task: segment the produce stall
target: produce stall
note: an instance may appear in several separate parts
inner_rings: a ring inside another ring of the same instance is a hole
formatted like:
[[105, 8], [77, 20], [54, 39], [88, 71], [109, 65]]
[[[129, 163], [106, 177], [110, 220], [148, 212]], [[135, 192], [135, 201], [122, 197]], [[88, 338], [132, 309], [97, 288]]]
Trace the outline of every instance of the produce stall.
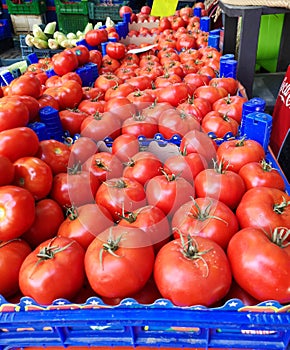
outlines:
[[[20, 60], [0, 71], [0, 349], [60, 349], [64, 348], [173, 349], [290, 349], [290, 259], [289, 255], [290, 213], [290, 184], [270, 146], [272, 129], [276, 127], [265, 100], [259, 96], [252, 96], [252, 90], [238, 79], [239, 63], [234, 52], [223, 52], [224, 28], [211, 30], [211, 21], [204, 3], [196, 2], [191, 6], [175, 8], [171, 16], [157, 16], [158, 6], [143, 6], [140, 13], [134, 13], [128, 4], [101, 4], [96, 1], [58, 1], [54, 3], [58, 21], [33, 24], [27, 32], [13, 33], [8, 19], [0, 20], [0, 39], [19, 37]], [[7, 6], [34, 6], [42, 17], [50, 3], [7, 1]], [[284, 84], [279, 93], [285, 103], [288, 91]], [[118, 8], [118, 17], [111, 18], [109, 8]], [[100, 6], [107, 7], [106, 16], [97, 14]]]

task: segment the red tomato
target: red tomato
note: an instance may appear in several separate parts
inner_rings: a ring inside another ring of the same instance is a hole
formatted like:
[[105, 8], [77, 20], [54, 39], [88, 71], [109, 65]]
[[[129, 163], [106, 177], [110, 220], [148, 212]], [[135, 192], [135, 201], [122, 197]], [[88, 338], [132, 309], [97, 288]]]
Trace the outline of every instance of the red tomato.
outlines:
[[258, 300], [254, 298], [247, 292], [239, 286], [237, 282], [233, 279], [232, 282], [231, 286], [229, 291], [224, 299], [226, 301], [232, 299], [237, 299], [241, 300], [243, 304], [248, 306], [252, 305], [256, 305], [260, 302]]
[[234, 119], [240, 124], [242, 117], [242, 113], [243, 105], [247, 100], [246, 98], [239, 96], [235, 95], [237, 96], [230, 96], [223, 98], [219, 99], [213, 103], [212, 107], [214, 111], [217, 111]]
[[273, 168], [272, 165], [265, 160], [260, 161], [262, 162], [251, 162], [246, 164], [239, 170], [239, 174], [243, 179], [246, 186], [247, 190], [251, 188], [260, 186], [269, 187], [273, 187], [283, 191], [285, 190], [285, 184], [284, 180], [282, 176], [277, 169]]
[[78, 105], [78, 109], [83, 112], [88, 114], [89, 115], [94, 115], [98, 116], [98, 113], [103, 113], [104, 111], [104, 109], [105, 101], [99, 99], [99, 97], [90, 99], [85, 99]]
[[94, 87], [96, 87], [98, 88], [105, 93], [109, 88], [119, 85], [123, 82], [123, 80], [112, 73], [106, 73], [98, 76], [94, 83]]
[[13, 162], [17, 160], [18, 158], [28, 156], [34, 156], [38, 149], [39, 145], [39, 141], [36, 133], [31, 129], [27, 127], [19, 127], [11, 129], [0, 132], [0, 155], [5, 156]]
[[78, 45], [78, 46], [72, 48], [73, 53], [74, 52], [77, 57], [78, 61], [78, 65], [81, 66], [89, 62], [90, 60], [90, 54], [89, 50], [86, 46], [82, 45]]
[[7, 241], [21, 236], [32, 224], [35, 218], [35, 202], [33, 197], [31, 193], [27, 190], [23, 188], [12, 185], [8, 185], [0, 187], [0, 225], [1, 223], [0, 240], [3, 241]]
[[90, 157], [84, 162], [82, 166], [82, 170], [90, 173], [91, 178], [99, 182], [103, 182], [109, 179], [121, 177], [123, 173], [123, 166], [120, 160], [116, 156], [109, 152], [97, 152]]
[[90, 62], [97, 64], [98, 68], [100, 68], [102, 63], [102, 53], [98, 50], [89, 50], [90, 60]]
[[41, 84], [40, 82], [34, 74], [29, 74], [25, 75], [22, 75], [11, 82], [9, 86], [9, 95], [26, 95], [31, 96], [35, 98], [39, 98], [42, 92], [41, 88]]
[[189, 94], [189, 90], [188, 86], [184, 83], [177, 83], [170, 86], [165, 87], [161, 89], [157, 92], [157, 98], [158, 102], [167, 102], [171, 104], [171, 105], [175, 107], [179, 104], [183, 102], [187, 99]]
[[13, 164], [10, 160], [10, 159], [5, 156], [0, 155], [0, 186], [8, 185], [11, 184], [14, 178], [14, 168]]
[[19, 272], [21, 266], [23, 262], [26, 257], [31, 251], [31, 249], [27, 243], [24, 240], [18, 239], [17, 240], [1, 241], [0, 246], [0, 274], [1, 282], [0, 291], [1, 295], [6, 298], [14, 295], [18, 292], [19, 288], [18, 280]]
[[83, 120], [89, 115], [84, 112], [77, 109], [66, 109], [59, 112], [59, 116], [61, 121], [62, 126], [64, 131], [68, 131], [71, 136], [76, 135], [74, 134], [79, 134], [81, 129], [81, 125], [83, 121]]
[[211, 103], [213, 106], [213, 103], [221, 98], [222, 98], [226, 97], [228, 93], [225, 89], [221, 87], [218, 87], [206, 85], [204, 86], [199, 86], [194, 92], [194, 97], [200, 97], [205, 99]]
[[74, 51], [70, 49], [67, 49], [63, 51], [54, 55], [52, 61], [52, 66], [54, 71], [57, 75], [61, 76], [65, 75], [65, 74], [73, 71], [78, 67], [79, 63], [77, 56]]
[[[120, 97], [122, 96], [118, 97], [113, 97], [108, 100], [104, 105], [104, 110], [105, 112], [109, 112], [115, 115], [116, 118], [123, 122], [127, 119], [133, 116], [137, 113], [137, 106], [126, 97]], [[121, 87], [126, 84], [121, 84], [120, 87]], [[107, 92], [109, 91], [108, 89]]]
[[127, 83], [123, 83], [119, 85], [117, 84], [114, 86], [110, 88], [105, 92], [105, 96], [104, 97], [105, 101], [108, 101], [113, 98], [122, 97], [126, 97], [131, 93], [135, 91], [135, 88], [131, 85]]
[[140, 183], [135, 180], [122, 177], [120, 178], [111, 179], [101, 184], [96, 194], [95, 199], [96, 203], [101, 206], [105, 207], [110, 212], [112, 216], [115, 221], [119, 221], [121, 215], [125, 212], [129, 211], [133, 211], [139, 208], [144, 206], [146, 203], [146, 195], [145, 191], [143, 187]]
[[254, 140], [248, 140], [242, 139], [240, 140], [229, 140], [224, 142], [218, 147], [216, 155], [217, 156], [217, 160], [222, 161], [229, 167], [227, 169], [238, 173], [242, 166], [250, 162], [256, 161], [258, 162], [265, 158], [265, 152], [261, 144]]
[[215, 163], [213, 169], [206, 169], [200, 172], [196, 177], [194, 183], [197, 197], [206, 197], [213, 198], [222, 202], [232, 209], [234, 209], [239, 205], [240, 201], [246, 190], [245, 185], [241, 176], [234, 172], [225, 168], [221, 160], [219, 163]]
[[230, 288], [232, 277], [228, 260], [226, 255], [222, 248], [216, 243], [209, 239], [201, 237], [189, 238], [184, 239], [176, 239], [164, 245], [156, 256], [154, 268], [154, 276], [155, 282], [163, 298], [169, 299], [174, 305], [181, 306], [186, 306], [199, 305], [210, 306], [225, 297]]
[[289, 268], [290, 262], [290, 247], [285, 243], [287, 242], [286, 235], [289, 234], [289, 228], [277, 227], [270, 234], [268, 229], [265, 230], [261, 228], [248, 227], [241, 230], [233, 236], [229, 243], [227, 252], [234, 278], [241, 287], [253, 297], [259, 301], [276, 300], [284, 305], [290, 302], [290, 272]]
[[250, 227], [256, 227], [268, 231], [272, 231], [277, 227], [283, 227], [290, 228], [290, 196], [285, 192], [275, 188], [261, 187], [255, 187], [247, 191], [242, 198], [236, 210], [236, 214], [241, 228]]
[[178, 174], [172, 174], [170, 175], [165, 173], [162, 175], [158, 175], [154, 177], [149, 180], [146, 186], [146, 192], [147, 200], [148, 204], [156, 206], [162, 210], [165, 214], [169, 216], [173, 216], [175, 212], [180, 206], [188, 201], [190, 197], [194, 197], [194, 189], [192, 185]]
[[176, 109], [171, 109], [163, 112], [160, 116], [158, 122], [158, 127], [159, 131], [165, 138], [169, 139], [173, 137], [173, 135], [178, 135], [182, 137], [191, 130], [200, 130], [200, 124], [196, 118], [191, 115], [186, 113], [183, 111]]
[[133, 86], [136, 89], [134, 90], [143, 91], [152, 87], [152, 80], [151, 78], [147, 76], [141, 75], [142, 76], [138, 76], [132, 77], [126, 80], [126, 82]]
[[17, 127], [23, 127], [27, 125], [29, 121], [29, 111], [25, 103], [20, 100], [20, 98], [14, 97], [4, 97], [0, 99], [0, 132], [6, 130], [11, 129]]
[[98, 152], [98, 147], [96, 143], [90, 138], [86, 137], [80, 137], [74, 142], [70, 148], [71, 152], [71, 158], [70, 163], [78, 163], [82, 164], [91, 156], [95, 153]]
[[209, 102], [202, 98], [198, 98], [188, 97], [188, 99], [182, 103], [177, 106], [177, 109], [194, 116], [200, 123], [204, 116], [212, 110], [211, 104]]
[[43, 140], [39, 142], [39, 146], [38, 150], [36, 154], [37, 157], [42, 160], [49, 165], [54, 175], [62, 172], [66, 172], [68, 167], [71, 154], [70, 147], [66, 144], [56, 140], [50, 139], [52, 140]]
[[59, 105], [56, 99], [53, 97], [44, 93], [38, 100], [39, 105], [39, 109], [43, 108], [44, 107], [49, 106], [57, 110], [59, 110]]
[[36, 202], [35, 207], [35, 218], [33, 223], [30, 227], [21, 237], [34, 249], [43, 242], [56, 236], [59, 227], [64, 220], [64, 216], [63, 211], [59, 204], [55, 201], [49, 198], [45, 198]]
[[[147, 138], [153, 138], [154, 136], [158, 131], [158, 126], [156, 120], [152, 118], [149, 116], [144, 116], [141, 112], [136, 114], [131, 117], [129, 117], [123, 122], [122, 127], [122, 134], [126, 134], [133, 135], [137, 137], [142, 135], [143, 136]], [[136, 108], [140, 108], [142, 103], [142, 101], [139, 106]], [[148, 106], [147, 102], [145, 106]], [[135, 102], [133, 102], [134, 104], [135, 106]]]
[[76, 240], [82, 247], [86, 250], [90, 243], [103, 231], [112, 225], [113, 225], [113, 220], [109, 212], [105, 208], [101, 207], [96, 204], [92, 203], [83, 205], [77, 208], [73, 207], [69, 208], [67, 217], [61, 224], [58, 229], [57, 236], [61, 237], [65, 237]]
[[171, 234], [171, 231], [168, 219], [161, 209], [151, 205], [150, 205], [137, 209], [136, 211], [127, 213], [123, 217], [117, 225], [128, 227], [136, 227], [142, 229], [148, 236], [154, 248], [156, 254], [164, 244], [168, 242]]
[[124, 177], [136, 180], [144, 186], [147, 182], [149, 180], [153, 177], [161, 174], [161, 170], [163, 165], [161, 161], [159, 160], [157, 156], [150, 152], [146, 151], [142, 151], [137, 153], [130, 159], [125, 163], [125, 167], [123, 171], [123, 175]]
[[201, 122], [201, 126], [202, 130], [206, 133], [214, 133], [215, 137], [218, 138], [224, 138], [227, 133], [231, 133], [234, 137], [238, 134], [239, 124], [234, 118], [232, 118], [226, 114], [216, 111], [211, 111], [205, 115]]
[[51, 190], [53, 177], [52, 171], [50, 167], [47, 163], [40, 159], [36, 157], [23, 157], [14, 162], [14, 179], [13, 184], [26, 189], [34, 196], [35, 200], [40, 200], [47, 196]]
[[132, 14], [133, 12], [132, 8], [130, 6], [124, 5], [120, 7], [119, 11], [119, 15], [122, 19], [124, 14], [125, 13], [130, 13]]
[[[152, 274], [154, 262], [154, 253], [153, 248], [146, 235], [141, 229], [118, 226], [112, 226], [100, 234], [89, 246], [86, 252], [85, 259], [85, 269], [90, 285], [97, 294], [108, 298], [125, 297], [138, 292], [144, 287]], [[143, 262], [146, 256], [146, 263]]]
[[239, 229], [238, 221], [235, 215], [229, 207], [223, 203], [217, 200], [209, 198], [196, 198], [196, 199], [189, 201], [180, 207], [175, 213], [172, 219], [172, 223], [174, 238], [179, 238], [181, 234], [186, 238], [188, 234], [193, 237], [197, 236], [207, 238], [212, 240], [218, 244], [225, 250], [231, 238]]
[[33, 122], [36, 121], [39, 114], [40, 107], [39, 100], [31, 96], [26, 96], [19, 96], [20, 101], [24, 103], [28, 109], [29, 113], [29, 122]]
[[235, 95], [237, 92], [239, 85], [238, 81], [236, 79], [229, 77], [217, 77], [210, 80], [209, 85], [213, 86], [222, 87], [226, 89], [230, 95]]
[[139, 144], [138, 138], [134, 135], [126, 134], [122, 134], [115, 139], [112, 144], [112, 154], [116, 155], [120, 160], [122, 162], [127, 162], [131, 158], [137, 153], [139, 152], [140, 145]]
[[209, 84], [210, 80], [210, 78], [206, 75], [205, 75], [198, 73], [188, 73], [184, 78], [184, 82], [193, 87], [193, 88], [197, 88], [201, 86], [206, 86]]
[[64, 298], [69, 300], [76, 295], [84, 284], [84, 249], [74, 240], [62, 237], [56, 237], [42, 243], [31, 253], [27, 256], [22, 265], [19, 274], [19, 284], [21, 291], [24, 295], [32, 297], [39, 304], [49, 305], [55, 300], [59, 298]]
[[110, 56], [111, 58], [115, 59], [120, 60], [125, 57], [126, 50], [126, 46], [122, 43], [116, 42], [109, 42], [106, 46], [106, 54]]

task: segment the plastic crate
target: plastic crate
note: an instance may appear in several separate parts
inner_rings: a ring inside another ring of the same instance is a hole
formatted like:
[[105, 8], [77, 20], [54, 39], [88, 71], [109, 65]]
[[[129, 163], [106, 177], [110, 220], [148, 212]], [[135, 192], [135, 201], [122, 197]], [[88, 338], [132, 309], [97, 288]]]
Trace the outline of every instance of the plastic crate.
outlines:
[[88, 23], [89, 21], [88, 17], [87, 15], [75, 14], [67, 14], [57, 13], [58, 24], [59, 30], [67, 34], [67, 33], [72, 32], [74, 33], [78, 31], [78, 30], [83, 31]]
[[119, 10], [122, 5], [123, 4], [115, 4], [111, 6], [109, 6], [101, 4], [97, 4], [93, 2], [89, 2], [88, 5], [89, 18], [92, 20], [99, 21], [105, 21], [107, 17], [109, 17], [114, 21], [120, 21], [122, 20], [120, 16], [119, 15]]
[[44, 14], [46, 11], [46, 1], [44, 0], [32, 0], [28, 1], [24, 0], [18, 2], [20, 3], [15, 3], [11, 0], [6, 0], [8, 10], [10, 14], [28, 14], [35, 15]]
[[47, 21], [45, 15], [11, 15], [11, 19], [13, 27], [13, 30], [15, 35], [26, 34], [33, 31], [32, 30], [34, 24], [39, 24], [37, 25], [43, 24]]
[[57, 14], [73, 14], [84, 15], [88, 15], [88, 0], [84, 0], [72, 1], [68, 2], [63, 0], [55, 0], [55, 7]]
[[115, 347], [126, 346], [132, 347], [197, 348], [213, 348], [283, 349], [287, 349], [290, 339], [290, 319], [289, 306], [282, 306], [275, 302], [266, 302], [253, 307], [246, 307], [237, 299], [232, 299], [221, 307], [211, 309], [201, 306], [182, 308], [173, 306], [168, 300], [160, 299], [151, 305], [138, 304], [134, 299], [125, 299], [117, 306], [107, 306], [97, 297], [89, 298], [85, 304], [72, 304], [63, 299], [56, 300], [52, 305], [46, 307], [36, 304], [31, 298], [23, 297], [19, 304], [11, 304], [1, 298], [0, 313], [0, 347], [8, 349], [32, 346], [77, 346], [97, 348], [101, 346]]
[[9, 19], [0, 19], [0, 40], [6, 39], [7, 38], [12, 37], [11, 29], [10, 24], [8, 20]]

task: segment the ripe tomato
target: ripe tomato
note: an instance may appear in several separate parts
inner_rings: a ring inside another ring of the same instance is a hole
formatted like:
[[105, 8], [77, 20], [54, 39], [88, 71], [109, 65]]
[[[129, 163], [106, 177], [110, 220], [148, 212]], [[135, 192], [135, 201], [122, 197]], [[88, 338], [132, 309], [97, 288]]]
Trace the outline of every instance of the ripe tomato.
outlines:
[[127, 162], [131, 158], [137, 153], [139, 152], [140, 145], [139, 144], [138, 138], [134, 135], [126, 134], [122, 134], [116, 138], [115, 139], [112, 144], [112, 154], [116, 155], [120, 160], [122, 162]]
[[139, 208], [144, 206], [146, 203], [146, 196], [145, 191], [143, 187], [140, 183], [135, 180], [122, 177], [120, 178], [111, 179], [101, 184], [96, 194], [95, 199], [96, 203], [101, 206], [105, 207], [111, 214], [114, 220], [115, 221], [119, 221], [122, 214], [128, 211], [133, 211]]
[[163, 165], [161, 161], [159, 160], [157, 156], [150, 152], [146, 151], [142, 151], [137, 153], [130, 159], [128, 161], [125, 165], [123, 172], [123, 176], [127, 178], [136, 180], [144, 186], [152, 177], [156, 176], [161, 174], [161, 170]]
[[31, 193], [27, 190], [23, 188], [12, 185], [8, 185], [0, 187], [0, 228], [1, 226], [0, 235], [0, 241], [7, 241], [19, 237], [31, 226], [35, 218], [35, 202], [33, 197]]
[[[133, 135], [136, 137], [141, 136], [148, 138], [153, 138], [154, 136], [158, 131], [158, 126], [156, 120], [154, 119], [149, 116], [143, 115], [142, 112], [137, 113], [130, 117], [126, 117], [128, 118], [123, 122], [122, 127], [122, 134], [126, 134]], [[144, 106], [148, 106], [147, 102]], [[142, 107], [139, 104], [138, 108]], [[135, 102], [133, 102], [135, 106]], [[143, 104], [143, 102], [140, 103]]]
[[205, 99], [211, 103], [212, 106], [213, 104], [213, 103], [221, 98], [222, 98], [226, 97], [228, 93], [224, 88], [220, 87], [213, 86], [207, 85], [203, 85], [205, 86], [199, 86], [194, 92], [194, 97], [200, 97]]
[[61, 76], [65, 75], [65, 74], [73, 71], [78, 67], [79, 63], [77, 56], [74, 51], [70, 49], [67, 49], [63, 51], [54, 55], [52, 59], [52, 66], [54, 71], [57, 75]]
[[[133, 116], [137, 113], [137, 106], [126, 97], [120, 97], [122, 96], [119, 97], [113, 97], [108, 100], [104, 105], [104, 111], [112, 113], [118, 119], [122, 122], [124, 122], [129, 118]], [[121, 87], [126, 84], [121, 84], [120, 87]], [[106, 91], [108, 92], [110, 89]]]
[[80, 290], [84, 283], [84, 249], [74, 240], [62, 237], [56, 237], [42, 243], [32, 252], [27, 256], [22, 265], [19, 274], [19, 283], [20, 289], [23, 295], [30, 296], [39, 304], [49, 305], [55, 300], [59, 298], [72, 299]]
[[189, 88], [185, 83], [175, 83], [175, 84], [163, 88], [157, 91], [157, 98], [158, 102], [167, 102], [171, 104], [171, 105], [175, 107], [179, 104], [185, 101], [188, 97], [189, 93], [190, 93]]
[[0, 186], [8, 185], [11, 184], [14, 178], [14, 167], [12, 162], [7, 157], [0, 155]]
[[290, 272], [289, 268], [290, 262], [290, 248], [287, 244], [287, 233], [289, 236], [289, 228], [282, 227], [278, 227], [269, 232], [268, 228], [265, 230], [261, 228], [248, 227], [241, 230], [234, 235], [229, 243], [227, 252], [234, 278], [241, 287], [252, 296], [260, 301], [272, 300], [276, 300], [284, 304], [290, 303]]
[[131, 85], [127, 83], [123, 83], [119, 85], [117, 84], [114, 86], [108, 89], [105, 93], [104, 99], [107, 101], [111, 100], [112, 98], [121, 97], [126, 97], [131, 93], [135, 91], [135, 88]]
[[59, 112], [59, 116], [61, 121], [62, 126], [64, 131], [68, 131], [71, 136], [81, 133], [80, 132], [82, 121], [89, 115], [84, 112], [77, 109], [66, 109]]
[[212, 240], [201, 237], [188, 237], [185, 239], [176, 239], [164, 245], [158, 253], [155, 260], [154, 271], [154, 276], [155, 282], [163, 298], [169, 299], [174, 305], [181, 306], [187, 306], [198, 305], [211, 306], [223, 298], [229, 290], [232, 278], [230, 267], [226, 254], [220, 246]]
[[171, 231], [168, 219], [161, 209], [151, 205], [147, 205], [136, 210], [125, 214], [118, 224], [118, 225], [128, 227], [136, 227], [142, 229], [148, 236], [154, 248], [155, 254], [157, 253], [164, 244], [168, 242], [171, 235]]
[[178, 174], [172, 174], [170, 175], [164, 172], [163, 175], [158, 175], [154, 177], [149, 180], [146, 186], [146, 192], [147, 200], [148, 204], [156, 206], [162, 210], [165, 214], [169, 216], [173, 216], [175, 212], [179, 207], [190, 199], [190, 197], [194, 197], [194, 187], [187, 181]]
[[42, 93], [41, 84], [40, 82], [34, 74], [25, 74], [15, 79], [10, 83], [8, 91], [9, 95], [26, 95], [31, 96], [37, 99], [38, 98], [40, 97]]
[[71, 148], [66, 144], [56, 140], [51, 139], [49, 140], [43, 140], [39, 142], [39, 146], [38, 150], [36, 154], [37, 157], [42, 160], [49, 165], [54, 175], [55, 175], [61, 172], [66, 172], [68, 167], [71, 154]]
[[238, 231], [239, 227], [237, 218], [231, 209], [226, 205], [220, 201], [209, 198], [196, 198], [182, 205], [175, 213], [172, 219], [173, 234], [175, 239], [183, 235], [185, 239], [189, 235], [194, 237], [197, 236], [207, 238], [212, 240], [218, 244], [224, 249], [226, 249], [231, 237]]
[[29, 121], [29, 111], [25, 103], [24, 103], [17, 97], [4, 97], [0, 99], [0, 131], [11, 129], [17, 127], [23, 127], [27, 125]]
[[89, 50], [90, 60], [90, 62], [97, 64], [98, 68], [100, 68], [102, 63], [102, 53], [98, 50]]
[[110, 88], [119, 85], [123, 82], [123, 80], [112, 73], [105, 73], [98, 76], [94, 83], [94, 87], [96, 87], [98, 88], [105, 93]]
[[227, 133], [231, 133], [234, 137], [238, 134], [239, 124], [234, 118], [232, 118], [226, 114], [216, 111], [211, 111], [205, 115], [201, 122], [201, 126], [202, 130], [206, 133], [214, 133], [215, 137], [220, 138], [224, 138]]
[[261, 187], [255, 187], [247, 191], [242, 198], [236, 210], [236, 214], [241, 228], [250, 227], [256, 227], [268, 231], [272, 231], [277, 227], [283, 227], [290, 228], [290, 196], [285, 192], [275, 188]]
[[134, 91], [127, 95], [127, 97], [135, 106], [137, 110], [137, 111], [141, 111], [149, 106], [153, 103], [155, 99], [154, 96], [145, 90], [143, 91]]
[[[139, 291], [144, 287], [152, 274], [154, 262], [154, 253], [153, 248], [146, 234], [139, 228], [131, 228], [119, 226], [112, 226], [104, 231], [97, 237], [93, 241], [89, 246], [85, 255], [85, 269], [88, 280], [92, 288], [98, 295], [110, 298], [123, 298]], [[143, 262], [146, 256], [146, 263]]]
[[31, 248], [29, 246], [25, 241], [21, 239], [16, 239], [18, 240], [2, 241], [0, 243], [0, 274], [1, 282], [0, 291], [1, 295], [6, 298], [15, 295], [19, 290], [18, 277], [20, 268], [23, 262], [27, 255], [31, 252]]
[[239, 86], [239, 82], [235, 79], [230, 77], [216, 77], [212, 79], [211, 79], [209, 83], [209, 85], [213, 86], [222, 87], [227, 90], [230, 95], [236, 95]]
[[26, 95], [24, 96], [20, 96], [16, 97], [19, 98], [21, 102], [25, 104], [28, 109], [29, 113], [29, 122], [33, 122], [37, 120], [39, 115], [40, 106], [39, 101], [35, 98], [31, 96], [26, 96]]
[[265, 152], [261, 144], [254, 140], [248, 140], [242, 139], [240, 140], [229, 140], [224, 142], [218, 147], [216, 155], [218, 161], [222, 161], [228, 166], [228, 170], [234, 171], [238, 173], [242, 166], [250, 162], [256, 161], [258, 162], [265, 158]]
[[75, 54], [77, 56], [78, 62], [78, 66], [81, 66], [89, 62], [90, 60], [90, 52], [88, 48], [86, 46], [82, 45], [77, 45], [79, 46], [76, 46], [71, 49]]
[[61, 224], [58, 229], [57, 236], [61, 237], [65, 237], [76, 240], [82, 247], [86, 250], [90, 243], [103, 231], [112, 225], [113, 225], [113, 220], [109, 212], [105, 208], [101, 207], [94, 203], [83, 205], [77, 208], [75, 207], [68, 208], [67, 213], [67, 217]]
[[110, 56], [111, 58], [115, 59], [120, 60], [125, 57], [126, 50], [126, 46], [124, 44], [117, 42], [109, 42], [106, 46], [106, 54]]
[[33, 223], [30, 227], [21, 237], [34, 249], [43, 242], [56, 236], [59, 226], [63, 222], [64, 218], [63, 210], [57, 202], [49, 198], [45, 198], [36, 202], [35, 207], [35, 218]]
[[284, 180], [282, 176], [277, 169], [273, 168], [272, 165], [265, 160], [260, 161], [262, 162], [251, 162], [246, 164], [239, 170], [239, 174], [243, 179], [245, 183], [247, 190], [251, 188], [260, 186], [269, 187], [273, 187], [283, 191], [285, 190], [285, 184]]
[[109, 179], [121, 177], [123, 173], [123, 166], [120, 160], [110, 152], [97, 152], [90, 157], [84, 162], [82, 166], [82, 170], [90, 173], [91, 178], [99, 182], [103, 182]]
[[27, 127], [19, 127], [11, 129], [0, 132], [0, 155], [5, 156], [13, 162], [17, 160], [18, 158], [28, 156], [34, 156], [38, 149], [39, 145], [39, 141], [36, 133], [31, 129]]
[[243, 104], [248, 100], [245, 98], [237, 95], [235, 96], [230, 96], [219, 99], [213, 103], [212, 107], [214, 111], [217, 111], [234, 119], [240, 124], [242, 118], [242, 114]]
[[13, 184], [20, 187], [27, 189], [34, 196], [35, 200], [39, 200], [45, 198], [49, 193], [51, 189], [53, 177], [52, 171], [49, 165], [42, 160], [36, 157], [23, 157], [14, 162], [14, 179]]
[[196, 177], [194, 183], [197, 197], [206, 197], [213, 198], [222, 202], [232, 209], [236, 208], [240, 202], [240, 201], [246, 190], [245, 185], [241, 176], [234, 172], [225, 168], [223, 163], [221, 160], [219, 163], [215, 163], [213, 169], [206, 169], [201, 171]]
[[41, 97], [37, 100], [39, 104], [39, 109], [43, 108], [44, 107], [49, 106], [55, 109], [55, 110], [59, 110], [59, 105], [56, 99], [53, 97], [44, 93]]
[[104, 29], [91, 29], [93, 30], [89, 30], [85, 35], [85, 39], [87, 43], [91, 46], [97, 46], [101, 44], [102, 42], [106, 42], [108, 38], [108, 34], [106, 30]]
[[78, 163], [82, 164], [91, 156], [95, 153], [98, 152], [98, 147], [96, 143], [90, 138], [86, 137], [79, 137], [71, 146], [70, 148], [71, 152], [71, 158], [69, 162], [70, 164], [74, 163]]

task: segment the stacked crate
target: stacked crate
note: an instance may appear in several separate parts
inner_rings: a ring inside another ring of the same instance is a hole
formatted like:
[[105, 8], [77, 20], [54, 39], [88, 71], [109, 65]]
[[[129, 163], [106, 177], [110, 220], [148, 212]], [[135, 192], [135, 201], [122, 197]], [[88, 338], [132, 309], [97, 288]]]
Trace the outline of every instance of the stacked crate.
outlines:
[[122, 20], [119, 14], [119, 10], [120, 8], [124, 3], [125, 2], [113, 1], [110, 4], [96, 0], [92, 0], [88, 2], [89, 18], [91, 22], [105, 22], [106, 18], [109, 17], [115, 22], [120, 21]]

